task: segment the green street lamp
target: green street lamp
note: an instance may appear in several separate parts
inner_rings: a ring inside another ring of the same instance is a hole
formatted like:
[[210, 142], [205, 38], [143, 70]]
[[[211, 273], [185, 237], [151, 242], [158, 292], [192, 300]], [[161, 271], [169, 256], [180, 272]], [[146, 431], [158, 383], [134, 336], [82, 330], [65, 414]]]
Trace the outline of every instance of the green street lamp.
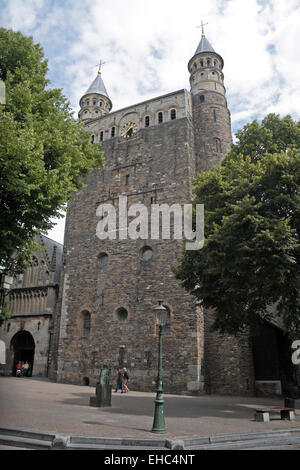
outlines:
[[159, 332], [158, 355], [158, 370], [156, 395], [155, 404], [154, 417], [152, 431], [153, 433], [162, 434], [166, 433], [164, 417], [164, 408], [162, 374], [162, 327], [166, 324], [168, 316], [168, 312], [166, 308], [162, 305], [163, 301], [161, 299], [158, 306], [153, 309], [156, 314], [156, 322], [159, 327]]

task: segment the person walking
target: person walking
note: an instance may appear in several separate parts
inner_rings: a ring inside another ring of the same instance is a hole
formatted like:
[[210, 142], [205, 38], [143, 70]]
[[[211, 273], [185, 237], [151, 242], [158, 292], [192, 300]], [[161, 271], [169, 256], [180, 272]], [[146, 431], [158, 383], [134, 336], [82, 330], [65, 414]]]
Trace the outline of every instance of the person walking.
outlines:
[[129, 377], [128, 372], [125, 366], [123, 369], [124, 385], [124, 389], [126, 394], [129, 391], [128, 384]]
[[124, 393], [124, 377], [121, 369], [119, 367], [117, 370], [117, 380], [115, 392], [118, 392], [119, 389], [121, 389], [121, 393]]
[[18, 361], [18, 363], [16, 365], [16, 376], [19, 377], [22, 375], [22, 365], [20, 361]]
[[25, 377], [26, 376], [28, 376], [29, 365], [28, 361], [26, 361], [23, 367]]

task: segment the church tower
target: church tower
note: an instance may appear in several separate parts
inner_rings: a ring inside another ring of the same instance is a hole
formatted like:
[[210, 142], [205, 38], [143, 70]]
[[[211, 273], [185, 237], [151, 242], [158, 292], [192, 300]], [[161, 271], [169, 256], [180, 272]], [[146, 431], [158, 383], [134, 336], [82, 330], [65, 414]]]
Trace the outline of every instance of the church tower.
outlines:
[[222, 71], [224, 64], [223, 58], [215, 51], [205, 36], [202, 25], [202, 36], [199, 44], [193, 56], [188, 63], [188, 68], [190, 75], [190, 80], [192, 100], [195, 140], [196, 168], [197, 172], [208, 169], [212, 166], [217, 166], [228, 152], [232, 143], [230, 113], [227, 106], [226, 91], [224, 84], [224, 76]]
[[80, 105], [80, 110], [77, 116], [84, 122], [104, 116], [109, 113], [112, 108], [112, 103], [109, 97], [106, 89], [101, 75], [101, 71], [100, 66], [96, 77], [90, 86], [81, 98], [79, 103]]

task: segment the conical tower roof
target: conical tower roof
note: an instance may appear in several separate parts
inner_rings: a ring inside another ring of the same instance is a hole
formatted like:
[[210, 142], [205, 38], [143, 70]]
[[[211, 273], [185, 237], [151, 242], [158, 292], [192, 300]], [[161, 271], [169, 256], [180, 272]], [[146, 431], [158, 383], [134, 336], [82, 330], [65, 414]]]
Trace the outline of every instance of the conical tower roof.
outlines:
[[215, 51], [208, 40], [205, 36], [206, 35], [202, 35], [200, 42], [196, 50], [194, 55], [196, 55], [203, 52], [215, 52]]
[[102, 78], [101, 73], [100, 71], [99, 71], [96, 77], [90, 86], [87, 90], [82, 97], [82, 98], [87, 95], [90, 94], [94, 94], [94, 93], [102, 95], [110, 99], [109, 97]]
[[224, 64], [223, 58], [216, 52], [206, 37], [203, 31], [202, 34], [201, 39], [195, 52], [193, 56], [190, 60], [188, 65], [189, 71], [190, 69], [190, 65], [192, 62], [195, 56], [199, 54], [206, 53], [212, 53], [216, 55], [220, 58], [221, 62], [221, 68], [223, 68]]

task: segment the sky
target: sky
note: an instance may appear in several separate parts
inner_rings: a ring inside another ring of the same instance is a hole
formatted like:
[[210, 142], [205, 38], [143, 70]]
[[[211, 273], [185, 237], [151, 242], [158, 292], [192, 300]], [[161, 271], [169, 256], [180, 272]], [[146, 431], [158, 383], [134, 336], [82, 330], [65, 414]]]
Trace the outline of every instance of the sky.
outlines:
[[[235, 132], [254, 119], [261, 120], [267, 114], [271, 112], [284, 116], [289, 114], [295, 119], [299, 119], [300, 109], [300, 0], [185, 0], [132, 0], [128, 2], [118, 0], [0, 0], [0, 26], [22, 32], [41, 45], [48, 60], [50, 87], [62, 89], [77, 117], [79, 100], [96, 76], [100, 60], [105, 63], [102, 68], [102, 77], [113, 105], [112, 111], [183, 88], [190, 90], [187, 66], [189, 60], [194, 54], [201, 38], [201, 21], [208, 23], [205, 27], [205, 34], [217, 53], [223, 57], [225, 64], [223, 69], [228, 105], [231, 112], [233, 139]], [[63, 243], [64, 218], [47, 235], [58, 242]]]

